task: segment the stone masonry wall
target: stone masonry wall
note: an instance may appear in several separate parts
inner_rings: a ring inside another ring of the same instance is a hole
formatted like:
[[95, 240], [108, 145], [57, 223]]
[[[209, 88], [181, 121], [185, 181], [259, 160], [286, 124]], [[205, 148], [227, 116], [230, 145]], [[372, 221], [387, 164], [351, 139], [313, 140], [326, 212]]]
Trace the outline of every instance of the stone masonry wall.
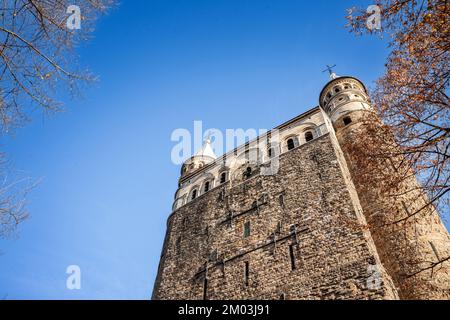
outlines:
[[[366, 161], [357, 161], [361, 156], [356, 147], [360, 137], [368, 138], [370, 134], [364, 124], [367, 114], [363, 112], [352, 112], [353, 123], [348, 126], [344, 126], [341, 121], [336, 121], [337, 136], [346, 158], [357, 192], [381, 261], [397, 288], [401, 299], [439, 299], [446, 300], [450, 299], [450, 261], [438, 262], [450, 255], [450, 237], [437, 212], [433, 206], [427, 206], [428, 200], [412, 171], [406, 179], [404, 170], [397, 171], [395, 167], [402, 159], [380, 160], [380, 165], [368, 170]], [[387, 176], [396, 181], [396, 188], [382, 186], [389, 181]], [[368, 172], [372, 175], [372, 179], [369, 183], [363, 175]]]
[[[345, 176], [331, 136], [327, 134], [281, 156], [279, 173], [272, 176], [261, 176], [255, 171], [251, 177], [231, 181], [214, 189], [176, 211], [169, 217], [167, 233], [152, 299], [383, 299], [398, 299], [396, 289], [381, 265], [370, 234], [367, 230], [364, 219], [358, 210], [359, 205]], [[245, 235], [245, 226], [250, 224], [249, 236]], [[377, 277], [374, 284], [374, 269]]]

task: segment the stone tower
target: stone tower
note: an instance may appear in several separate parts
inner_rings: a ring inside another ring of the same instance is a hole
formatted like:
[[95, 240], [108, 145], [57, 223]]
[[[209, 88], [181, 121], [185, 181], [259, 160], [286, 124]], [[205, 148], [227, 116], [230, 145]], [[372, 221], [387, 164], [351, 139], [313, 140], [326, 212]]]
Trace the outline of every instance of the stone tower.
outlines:
[[[449, 237], [437, 215], [425, 217], [416, 224], [423, 239], [415, 240], [406, 233], [402, 242], [395, 242], [401, 230], [387, 231], [374, 224], [374, 216], [381, 214], [384, 202], [372, 203], [369, 196], [361, 193], [366, 188], [358, 175], [362, 169], [352, 163], [352, 133], [362, 128], [358, 117], [371, 109], [364, 84], [351, 77], [335, 77], [325, 87], [320, 96], [320, 105], [286, 122], [269, 132], [217, 158], [208, 139], [200, 151], [183, 165], [172, 212], [168, 219], [167, 230], [152, 298], [159, 299], [363, 299], [434, 298], [443, 297], [448, 287], [448, 272], [437, 283], [418, 276], [415, 280], [437, 287], [428, 293], [424, 291], [416, 292], [405, 285], [402, 276], [410, 257], [436, 258], [436, 254], [448, 253]], [[267, 167], [278, 169], [267, 175]]]
[[[433, 206], [425, 207], [429, 202], [412, 172], [409, 170], [410, 177], [406, 179], [399, 179], [397, 196], [383, 192], [381, 184], [369, 185], [363, 175], [369, 171], [369, 163], [355, 160], [360, 156], [357, 145], [361, 138], [368, 139], [373, 130], [382, 125], [371, 108], [366, 89], [360, 81], [352, 77], [339, 77], [331, 80], [320, 93], [320, 105], [329, 117], [334, 128], [339, 144], [342, 149], [358, 194], [361, 205], [383, 265], [391, 276], [399, 291], [400, 297], [404, 299], [450, 299], [450, 263], [433, 267], [433, 264], [450, 255], [450, 237]], [[379, 174], [381, 179], [405, 174], [404, 170], [398, 170], [402, 159], [396, 158], [370, 167], [377, 168], [369, 174], [375, 175]], [[385, 140], [392, 138], [386, 134]], [[418, 214], [413, 214], [424, 207]], [[383, 172], [378, 172], [381, 167]]]

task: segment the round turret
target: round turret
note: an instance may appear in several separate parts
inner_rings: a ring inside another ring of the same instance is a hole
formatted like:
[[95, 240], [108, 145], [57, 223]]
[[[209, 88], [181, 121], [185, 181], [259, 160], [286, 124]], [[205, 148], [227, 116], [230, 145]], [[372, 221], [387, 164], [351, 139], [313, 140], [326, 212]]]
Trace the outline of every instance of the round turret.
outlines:
[[337, 77], [326, 84], [321, 93], [319, 102], [321, 107], [327, 114], [331, 120], [336, 130], [346, 126], [355, 121], [362, 112], [360, 111], [371, 110], [370, 102], [366, 87], [364, 85], [361, 81], [353, 77], [347, 76]]
[[208, 138], [204, 143], [202, 147], [197, 153], [197, 154], [186, 160], [182, 167], [181, 172], [181, 178], [190, 174], [215, 161], [217, 158], [211, 146], [211, 142]]

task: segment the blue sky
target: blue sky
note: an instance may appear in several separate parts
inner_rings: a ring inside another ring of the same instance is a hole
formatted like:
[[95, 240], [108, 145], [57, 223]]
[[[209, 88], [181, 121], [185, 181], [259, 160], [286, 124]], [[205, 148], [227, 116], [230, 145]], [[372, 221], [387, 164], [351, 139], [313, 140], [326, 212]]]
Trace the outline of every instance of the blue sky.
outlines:
[[[326, 64], [337, 64], [336, 72], [359, 77], [370, 87], [383, 72], [387, 52], [385, 40], [375, 37], [356, 37], [344, 28], [346, 9], [354, 5], [367, 6], [371, 1], [330, 1], [202, 0], [188, 1], [160, 0], [122, 0], [121, 4], [100, 20], [91, 40], [78, 49], [81, 66], [87, 67], [100, 77], [100, 81], [85, 92], [83, 98], [75, 100], [65, 99], [66, 111], [51, 117], [35, 114], [33, 121], [10, 136], [2, 137], [1, 146], [8, 154], [12, 167], [22, 175], [42, 180], [29, 196], [30, 219], [21, 225], [18, 239], [0, 241], [0, 298], [17, 299], [148, 299], [151, 295], [166, 226], [177, 184], [179, 167], [171, 163], [170, 154], [175, 143], [170, 140], [171, 132], [178, 128], [193, 129], [193, 120], [202, 120], [205, 128], [271, 128], [315, 106], [321, 89], [328, 79], [322, 71]], [[81, 290], [66, 290], [66, 267], [75, 264], [81, 267]]]

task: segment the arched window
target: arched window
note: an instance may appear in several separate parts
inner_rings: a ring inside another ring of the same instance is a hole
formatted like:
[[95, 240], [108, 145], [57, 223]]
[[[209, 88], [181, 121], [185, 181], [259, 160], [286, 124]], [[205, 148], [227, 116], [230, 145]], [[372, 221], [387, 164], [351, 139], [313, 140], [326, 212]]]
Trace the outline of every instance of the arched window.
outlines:
[[224, 173], [221, 173], [220, 178], [220, 183], [222, 184], [226, 182], [227, 176], [226, 172], [222, 172]]
[[250, 178], [252, 174], [252, 169], [251, 167], [247, 167], [243, 175], [244, 175], [245, 178]]
[[350, 124], [351, 122], [352, 124], [352, 120], [351, 117], [348, 116], [344, 118], [343, 121], [344, 125], [346, 126]]
[[269, 147], [271, 148], [267, 149], [267, 155], [270, 157], [268, 158], [272, 158], [276, 156], [277, 152], [275, 148], [276, 147]]
[[209, 191], [210, 189], [210, 183], [208, 180], [206, 183], [205, 181], [204, 190], [205, 193]]
[[193, 200], [197, 198], [197, 193], [198, 193], [196, 189], [195, 188], [192, 192], [191, 200]]
[[287, 146], [288, 150], [291, 150], [295, 148], [295, 143], [293, 138], [291, 138], [287, 140]]
[[305, 133], [305, 138], [306, 142], [308, 142], [314, 139], [313, 133], [310, 131], [309, 131]]

